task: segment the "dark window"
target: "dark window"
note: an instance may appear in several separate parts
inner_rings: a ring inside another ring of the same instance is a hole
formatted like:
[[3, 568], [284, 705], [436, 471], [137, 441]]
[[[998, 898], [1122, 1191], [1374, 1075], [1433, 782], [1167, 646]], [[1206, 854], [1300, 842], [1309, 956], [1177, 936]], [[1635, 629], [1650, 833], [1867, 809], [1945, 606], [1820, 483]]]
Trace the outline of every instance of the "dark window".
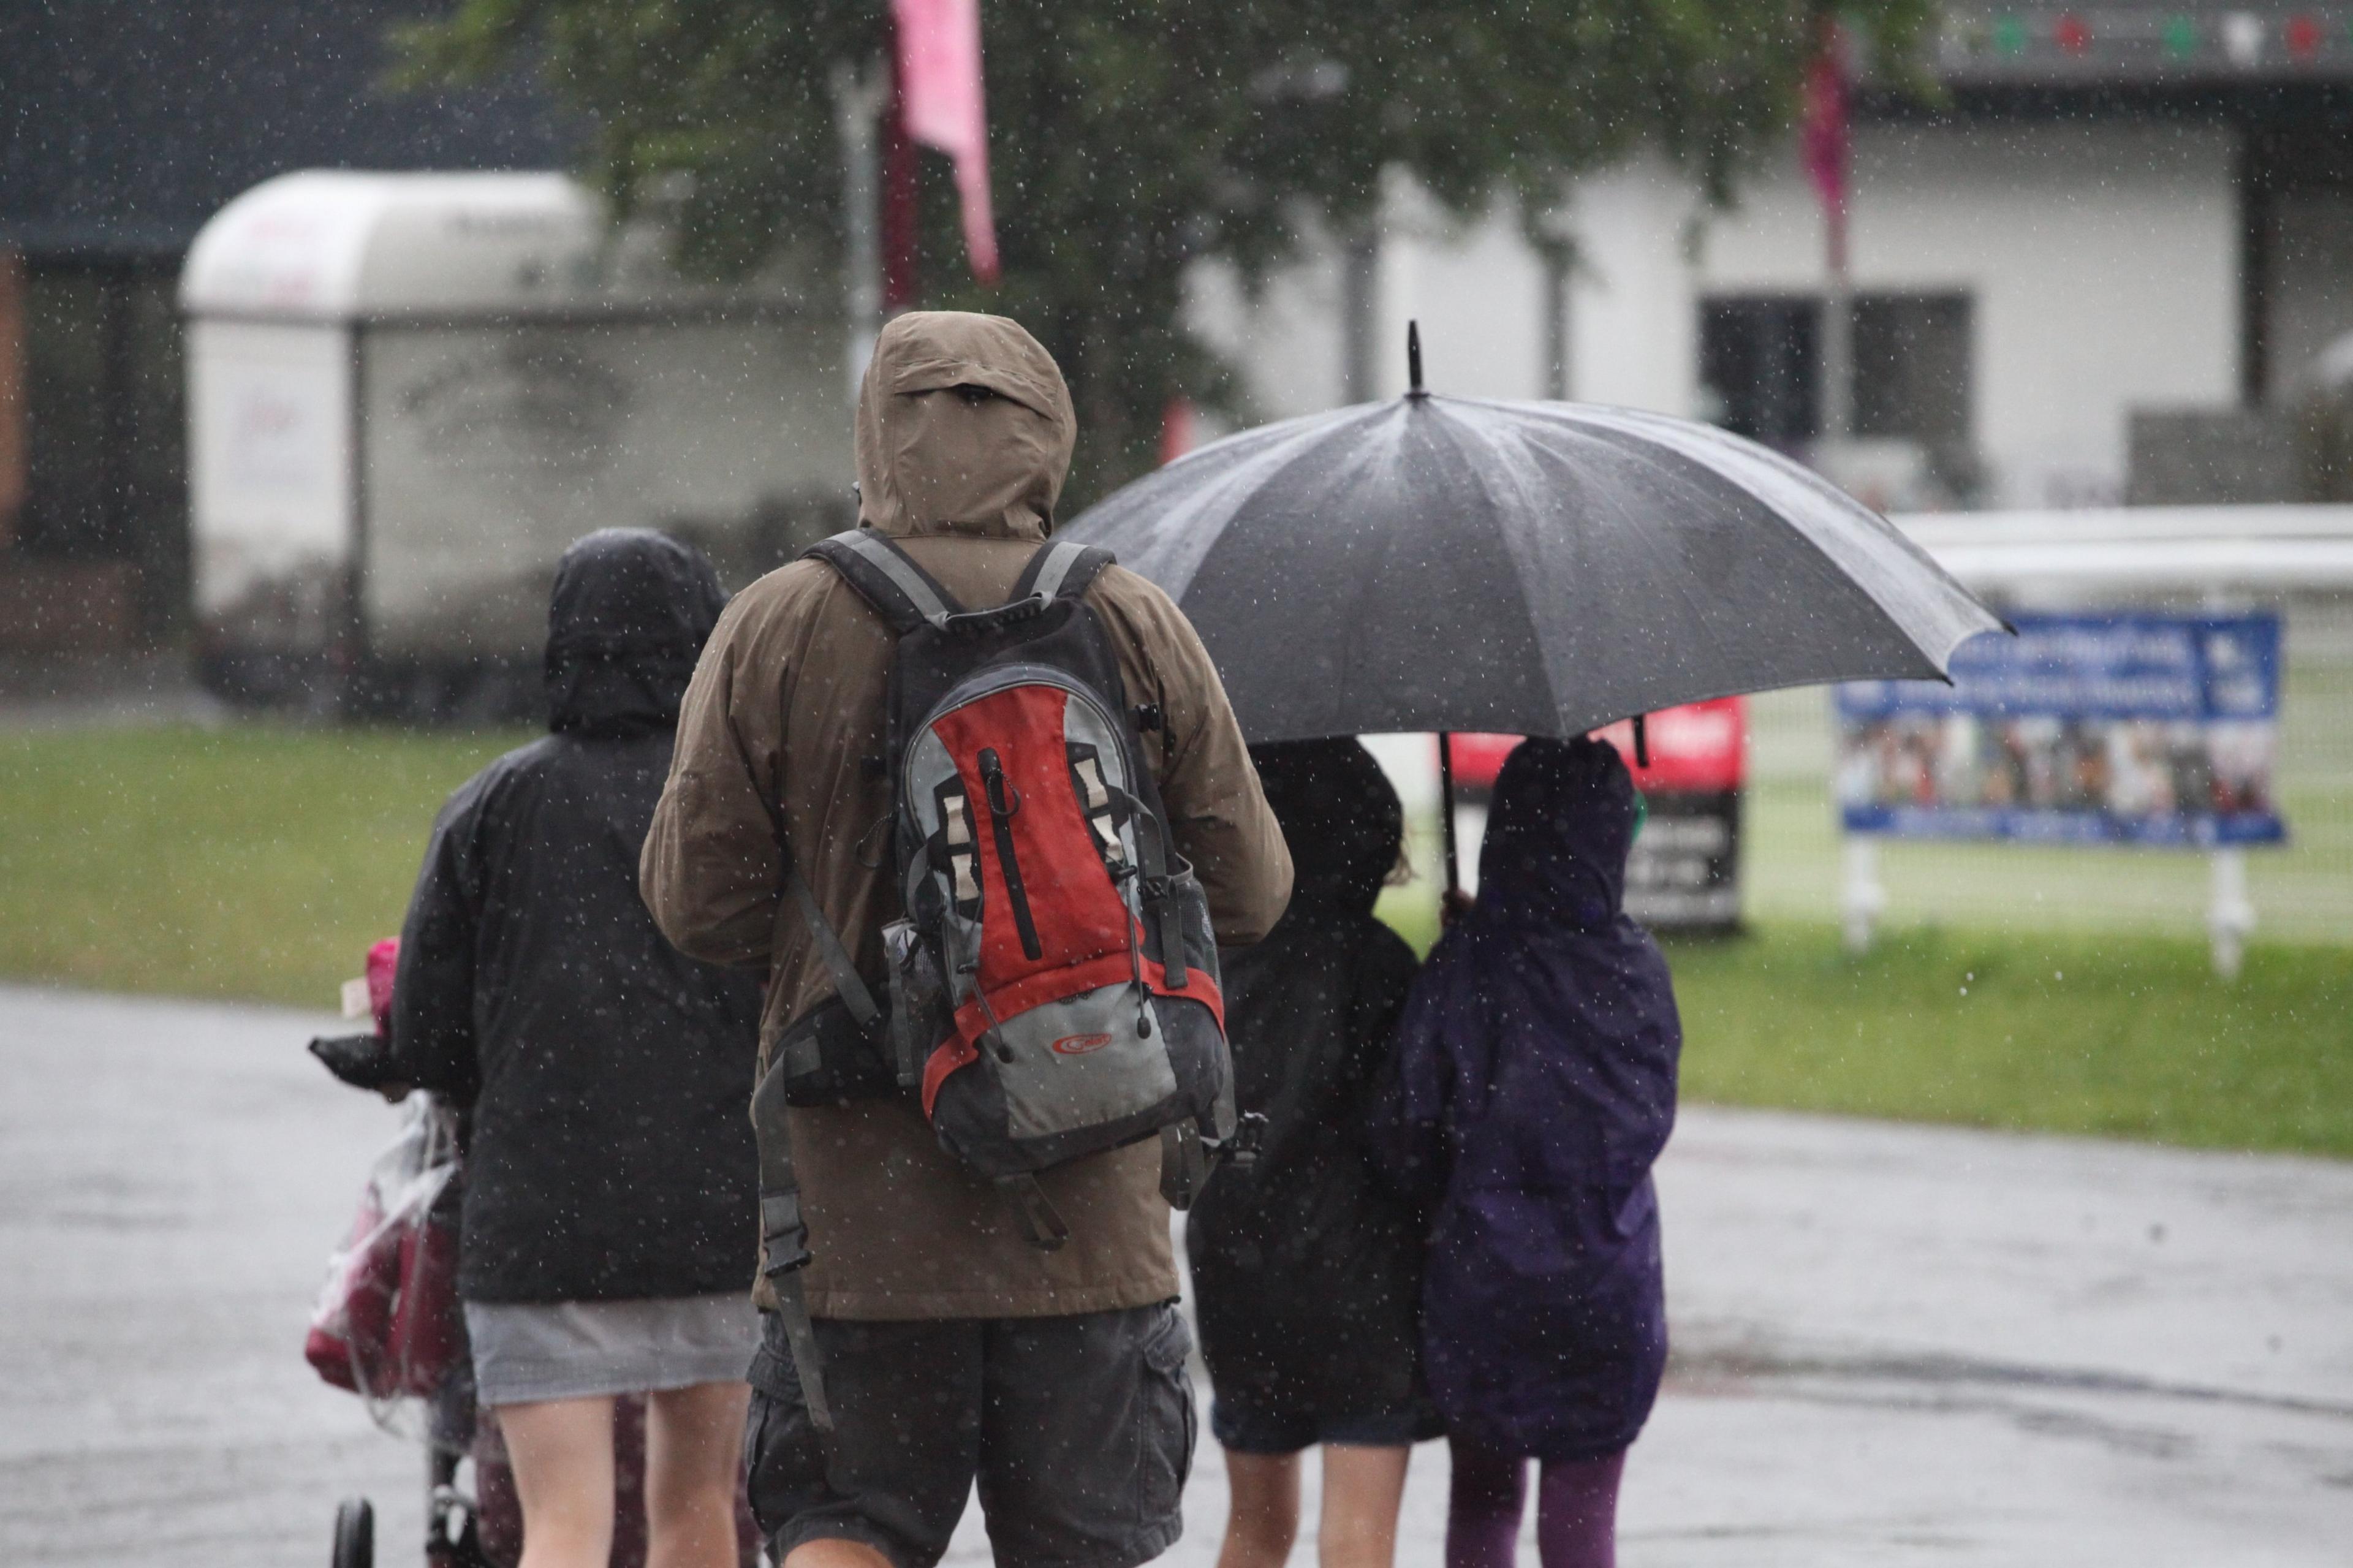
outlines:
[[1820, 433], [1818, 302], [1808, 298], [1761, 296], [1704, 300], [1701, 307], [1700, 381], [1711, 395], [1713, 421], [1737, 434], [1779, 447], [1811, 441]]
[[1967, 295], [1862, 295], [1853, 301], [1853, 417], [1856, 436], [1907, 438], [1937, 447], [1966, 442], [1969, 432], [1971, 311]]
[[35, 558], [79, 562], [120, 561], [137, 567], [142, 618], [151, 632], [165, 629], [184, 602], [187, 573], [186, 496], [180, 328], [174, 303], [174, 268], [153, 263], [35, 263], [27, 266], [25, 304], [27, 467], [26, 497], [17, 531], [18, 546]]
[[[1966, 447], [1969, 433], [1972, 310], [1967, 295], [1862, 294], [1853, 299], [1852, 412], [1856, 436], [1911, 439], [1939, 450]], [[1790, 447], [1815, 439], [1821, 430], [1820, 300], [1801, 296], [1748, 296], [1709, 299], [1701, 302], [1700, 374], [1715, 424], [1769, 445]]]

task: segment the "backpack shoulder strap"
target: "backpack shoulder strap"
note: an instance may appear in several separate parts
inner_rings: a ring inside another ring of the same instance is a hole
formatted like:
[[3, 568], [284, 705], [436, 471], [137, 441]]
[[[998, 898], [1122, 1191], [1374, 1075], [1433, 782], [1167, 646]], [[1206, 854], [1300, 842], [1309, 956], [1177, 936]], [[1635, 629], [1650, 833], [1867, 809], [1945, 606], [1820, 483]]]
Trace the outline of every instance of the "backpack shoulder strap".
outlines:
[[902, 637], [927, 624], [939, 628], [965, 610], [950, 593], [884, 534], [863, 527], [840, 532], [811, 546], [804, 554], [826, 561]]
[[1034, 597], [1047, 602], [1081, 597], [1088, 589], [1098, 574], [1116, 560], [1112, 551], [1099, 547], [1081, 545], [1073, 542], [1050, 540], [1034, 553], [1007, 602], [1012, 604]]

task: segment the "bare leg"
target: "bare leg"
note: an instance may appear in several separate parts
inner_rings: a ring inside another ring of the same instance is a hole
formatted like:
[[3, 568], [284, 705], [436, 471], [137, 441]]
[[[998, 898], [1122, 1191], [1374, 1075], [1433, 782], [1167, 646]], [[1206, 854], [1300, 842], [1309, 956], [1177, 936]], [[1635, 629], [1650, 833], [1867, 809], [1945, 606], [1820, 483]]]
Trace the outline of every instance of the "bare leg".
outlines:
[[1217, 1568], [1282, 1568], [1296, 1539], [1300, 1510], [1300, 1466], [1298, 1455], [1257, 1455], [1226, 1451], [1229, 1488], [1229, 1518]]
[[1318, 1542], [1319, 1568], [1393, 1568], [1398, 1521], [1410, 1454], [1410, 1447], [1328, 1444], [1323, 1447], [1323, 1496]]
[[791, 1550], [786, 1555], [783, 1568], [893, 1568], [889, 1559], [874, 1548], [862, 1542], [841, 1539], [821, 1538], [806, 1542]]
[[596, 1397], [511, 1405], [498, 1407], [497, 1415], [506, 1444], [523, 1518], [523, 1547], [520, 1568], [607, 1568], [613, 1532], [615, 1488], [612, 1399]]
[[733, 1568], [738, 1561], [735, 1501], [742, 1456], [742, 1436], [750, 1388], [739, 1381], [653, 1392], [648, 1394], [646, 1502], [649, 1534], [648, 1568]]

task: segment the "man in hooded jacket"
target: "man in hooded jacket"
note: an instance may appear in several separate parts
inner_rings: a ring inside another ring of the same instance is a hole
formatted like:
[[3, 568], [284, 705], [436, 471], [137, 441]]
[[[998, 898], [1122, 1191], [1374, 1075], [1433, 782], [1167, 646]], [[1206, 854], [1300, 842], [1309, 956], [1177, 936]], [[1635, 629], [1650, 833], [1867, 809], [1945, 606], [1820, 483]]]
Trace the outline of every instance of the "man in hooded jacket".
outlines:
[[[976, 1479], [997, 1562], [1018, 1568], [1130, 1568], [1175, 1542], [1195, 1422], [1157, 1144], [1150, 1142], [1068, 1163], [1039, 1178], [1071, 1234], [1059, 1251], [1034, 1247], [996, 1190], [943, 1152], [912, 1100], [887, 1098], [788, 1113], [811, 1253], [804, 1286], [838, 1426], [819, 1442], [775, 1315], [752, 1372], [754, 1399], [747, 1428], [754, 1511], [791, 1568], [930, 1568], [941, 1556]], [[642, 853], [641, 887], [659, 924], [688, 953], [765, 971], [763, 1057], [787, 1026], [833, 994], [810, 931], [780, 892], [781, 832], [824, 914], [879, 990], [882, 923], [897, 912], [891, 885], [884, 721], [892, 631], [827, 563], [806, 559], [770, 574], [738, 595], [715, 630], [687, 695], [671, 775]], [[855, 432], [862, 525], [888, 535], [965, 606], [1001, 605], [1048, 533], [1075, 440], [1075, 418], [1059, 367], [1026, 330], [1001, 317], [924, 311], [898, 317], [882, 332], [863, 384]], [[1195, 865], [1220, 944], [1251, 943], [1271, 931], [1289, 897], [1290, 862], [1214, 668], [1182, 612], [1142, 578], [1114, 566], [1096, 576], [1085, 598], [1108, 632], [1131, 703], [1152, 711], [1143, 740], [1178, 849]]]

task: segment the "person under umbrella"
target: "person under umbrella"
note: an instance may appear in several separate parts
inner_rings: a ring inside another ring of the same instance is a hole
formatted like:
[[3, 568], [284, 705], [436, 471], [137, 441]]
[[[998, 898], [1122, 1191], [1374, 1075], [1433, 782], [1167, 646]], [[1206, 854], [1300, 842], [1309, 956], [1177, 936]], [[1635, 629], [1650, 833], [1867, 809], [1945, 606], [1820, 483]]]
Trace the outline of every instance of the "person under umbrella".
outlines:
[[1322, 1445], [1323, 1505], [1317, 1543], [1322, 1568], [1389, 1568], [1410, 1444], [1439, 1434], [1419, 1376], [1418, 1328], [1423, 1212], [1387, 1189], [1361, 1129], [1417, 964], [1409, 947], [1373, 916], [1374, 904], [1401, 850], [1401, 804], [1373, 756], [1355, 739], [1255, 747], [1251, 757], [1293, 860], [1292, 903], [1267, 939], [1229, 957], [1223, 978], [1240, 1109], [1269, 1119], [1254, 1166], [1220, 1171], [1190, 1213], [1186, 1231], [1201, 1345], [1214, 1388], [1211, 1429], [1226, 1451], [1232, 1505], [1219, 1568], [1282, 1568], [1298, 1528], [1301, 1449]]
[[1499, 775], [1482, 856], [1480, 898], [1442, 937], [1415, 985], [1398, 1032], [1392, 1071], [1369, 1126], [1387, 1171], [1403, 1193], [1437, 1205], [1422, 1291], [1423, 1369], [1450, 1436], [1453, 1463], [1447, 1552], [1448, 1568], [1509, 1568], [1520, 1526], [1528, 1459], [1541, 1460], [1537, 1531], [1544, 1568], [1609, 1568], [1620, 1471], [1656, 1396], [1667, 1351], [1659, 1217], [1651, 1171], [1672, 1128], [1681, 1031], [1667, 964], [1653, 941], [1621, 908], [1626, 861], [1641, 816], [1640, 800], [1618, 752], [1599, 741], [1530, 739], [1513, 752]]

